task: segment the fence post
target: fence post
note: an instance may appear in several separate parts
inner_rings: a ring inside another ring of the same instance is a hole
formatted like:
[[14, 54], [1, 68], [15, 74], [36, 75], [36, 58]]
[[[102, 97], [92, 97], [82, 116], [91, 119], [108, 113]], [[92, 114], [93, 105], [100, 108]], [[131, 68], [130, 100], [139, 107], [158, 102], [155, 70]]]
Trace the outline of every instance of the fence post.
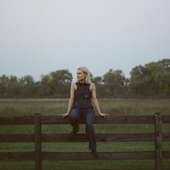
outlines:
[[162, 117], [160, 113], [156, 113], [154, 114], [155, 122], [155, 166], [156, 170], [162, 170], [162, 127], [161, 129], [162, 121]]
[[34, 117], [35, 127], [34, 132], [35, 130], [35, 170], [42, 170], [42, 165], [41, 150], [42, 150], [41, 145], [41, 117], [39, 113], [35, 113]]

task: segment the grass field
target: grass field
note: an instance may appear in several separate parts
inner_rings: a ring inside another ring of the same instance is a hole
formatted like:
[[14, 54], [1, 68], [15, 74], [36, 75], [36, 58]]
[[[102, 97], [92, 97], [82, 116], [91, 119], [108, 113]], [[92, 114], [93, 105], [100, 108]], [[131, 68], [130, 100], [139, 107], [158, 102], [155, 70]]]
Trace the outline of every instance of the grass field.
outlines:
[[[152, 115], [157, 112], [160, 112], [164, 115], [170, 115], [170, 99], [104, 99], [100, 99], [99, 101], [102, 111], [111, 115]], [[44, 115], [58, 115], [65, 112], [67, 108], [68, 99], [37, 99], [33, 100], [29, 99], [24, 100], [16, 99], [8, 99], [6, 100], [0, 100], [0, 116], [15, 116], [32, 115], [35, 113], [40, 113]], [[108, 168], [113, 169], [118, 169], [122, 168], [127, 169], [134, 169], [139, 167], [143, 167], [143, 169], [154, 169], [154, 162], [153, 160], [113, 161], [107, 161], [96, 160], [92, 161], [43, 161], [43, 170], [72, 169], [103, 169], [103, 170]], [[98, 151], [101, 152], [107, 151], [108, 152], [135, 151], [150, 151], [154, 150], [154, 142], [103, 142], [105, 143], [98, 142]], [[133, 124], [134, 125], [126, 124], [117, 124], [115, 125], [95, 125], [96, 133], [102, 133], [109, 132], [107, 133], [132, 132], [152, 132], [154, 129], [153, 125], [145, 124], [146, 125], [138, 124], [139, 125]], [[59, 151], [63, 152], [68, 151], [82, 151], [88, 152], [88, 142], [71, 143], [62, 143], [43, 143], [43, 151]], [[27, 151], [34, 151], [34, 143], [0, 143], [0, 152], [4, 152]], [[22, 162], [10, 162], [0, 161], [0, 170], [34, 170], [34, 162], [30, 161]], [[0, 134], [7, 133], [18, 133], [33, 133], [35, 127], [28, 125], [26, 126], [0, 126]], [[44, 125], [42, 128], [43, 133], [68, 133], [72, 130], [70, 125]], [[163, 150], [166, 150], [170, 151], [170, 142], [163, 142]], [[170, 160], [163, 160], [163, 167], [166, 169], [170, 168]], [[170, 132], [170, 125], [163, 125], [163, 132]], [[84, 125], [80, 125], [80, 133], [85, 131]]]

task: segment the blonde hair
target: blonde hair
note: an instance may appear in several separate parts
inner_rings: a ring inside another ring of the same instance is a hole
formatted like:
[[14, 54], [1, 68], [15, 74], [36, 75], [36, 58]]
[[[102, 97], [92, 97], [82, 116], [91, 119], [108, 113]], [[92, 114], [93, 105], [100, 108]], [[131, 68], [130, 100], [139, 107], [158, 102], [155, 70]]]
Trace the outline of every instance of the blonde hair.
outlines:
[[80, 67], [76, 70], [82, 70], [80, 71], [84, 72], [85, 76], [86, 74], [85, 83], [89, 83], [90, 85], [91, 82], [90, 73], [87, 67]]

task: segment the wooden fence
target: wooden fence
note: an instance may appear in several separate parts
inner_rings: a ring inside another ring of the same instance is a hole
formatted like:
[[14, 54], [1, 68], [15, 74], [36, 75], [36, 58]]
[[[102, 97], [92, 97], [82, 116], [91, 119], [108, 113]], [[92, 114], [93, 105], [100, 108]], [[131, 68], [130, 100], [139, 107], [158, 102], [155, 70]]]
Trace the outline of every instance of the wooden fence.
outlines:
[[[0, 152], [0, 161], [6, 161], [35, 160], [35, 170], [42, 170], [42, 161], [45, 160], [93, 160], [94, 158], [92, 157], [90, 152], [42, 152], [42, 142], [69, 142], [69, 134], [42, 134], [41, 124], [68, 124], [69, 122], [67, 118], [64, 119], [59, 116], [42, 116], [39, 114], [35, 114], [34, 116], [14, 117], [0, 117], [0, 125], [34, 125], [34, 134], [0, 134], [0, 142], [30, 142], [35, 143], [35, 151], [29, 152]], [[152, 133], [126, 133], [100, 134], [96, 134], [96, 140], [100, 142], [134, 142], [132, 141], [139, 142], [155, 141], [155, 151], [142, 151], [120, 152], [99, 152], [99, 160], [124, 160], [151, 159], [155, 160], [155, 170], [162, 170], [162, 159], [170, 159], [170, 151], [162, 151], [162, 141], [170, 141], [170, 133], [163, 133], [161, 129], [162, 124], [166, 124], [170, 123], [170, 115], [164, 116], [158, 113], [153, 114], [155, 115], [139, 116], [110, 116], [106, 118], [96, 117], [95, 124], [153, 124], [155, 127], [155, 131]], [[78, 134], [76, 142], [81, 141], [87, 141], [85, 134]]]

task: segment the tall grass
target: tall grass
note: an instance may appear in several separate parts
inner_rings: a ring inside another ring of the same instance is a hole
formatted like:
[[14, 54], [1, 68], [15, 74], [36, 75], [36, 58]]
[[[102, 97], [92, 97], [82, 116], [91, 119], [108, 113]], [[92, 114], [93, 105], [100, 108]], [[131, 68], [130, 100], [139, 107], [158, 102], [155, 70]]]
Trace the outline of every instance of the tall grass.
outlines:
[[[99, 101], [102, 111], [111, 114], [117, 114], [130, 115], [128, 114], [135, 115], [151, 115], [156, 112], [160, 112], [163, 114], [170, 114], [170, 99], [99, 99]], [[9, 116], [16, 115], [20, 116], [25, 115], [33, 115], [34, 113], [49, 114], [60, 114], [66, 112], [67, 105], [68, 101], [68, 99], [32, 99], [34, 100], [28, 99], [13, 99], [5, 100], [1, 99], [0, 102], [0, 116]]]

